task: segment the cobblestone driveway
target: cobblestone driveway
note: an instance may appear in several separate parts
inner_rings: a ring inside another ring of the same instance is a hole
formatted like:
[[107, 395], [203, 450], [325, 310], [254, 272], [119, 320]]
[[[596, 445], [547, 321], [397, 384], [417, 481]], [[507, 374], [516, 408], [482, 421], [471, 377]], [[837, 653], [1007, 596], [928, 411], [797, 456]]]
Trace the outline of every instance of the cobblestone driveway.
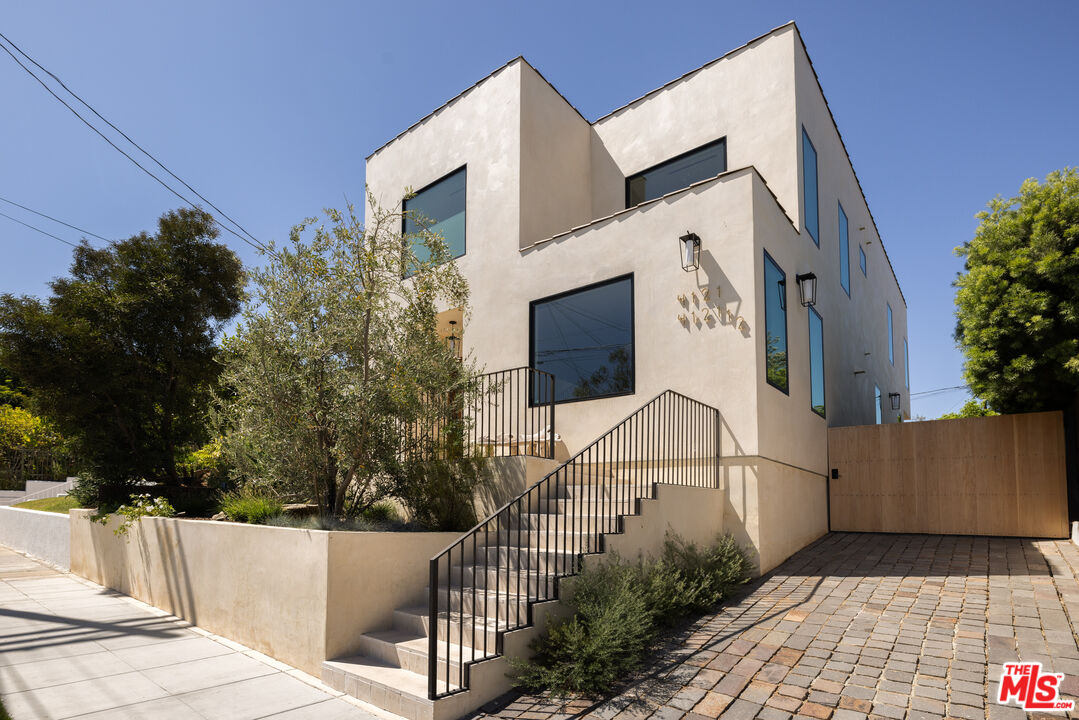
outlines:
[[[1041, 661], [1044, 667], [1066, 674], [1061, 697], [1079, 698], [1079, 655], [1074, 632], [1079, 620], [1079, 548], [1068, 542], [997, 538], [856, 534], [832, 534], [799, 553], [757, 584], [741, 600], [698, 622], [653, 661], [646, 672], [616, 697], [597, 704], [579, 701], [564, 704], [551, 698], [523, 696], [487, 709], [488, 717], [554, 720], [576, 717], [670, 720], [708, 718], [943, 718], [1020, 718], [1040, 716], [990, 702], [1004, 661]], [[1043, 717], [1063, 718], [1060, 712]]]

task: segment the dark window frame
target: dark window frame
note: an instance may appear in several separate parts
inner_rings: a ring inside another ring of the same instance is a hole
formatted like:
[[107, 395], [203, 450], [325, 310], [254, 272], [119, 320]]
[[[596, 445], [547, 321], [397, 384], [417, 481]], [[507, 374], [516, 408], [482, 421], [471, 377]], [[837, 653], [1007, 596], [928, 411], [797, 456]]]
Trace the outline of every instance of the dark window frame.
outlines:
[[[837, 238], [840, 254], [840, 271], [839, 275], [841, 290], [842, 288], [849, 299], [851, 296], [851, 277], [850, 260], [849, 217], [846, 213], [841, 202], [837, 201], [838, 212], [837, 217]], [[843, 253], [843, 226], [845, 224], [847, 229], [846, 238], [846, 253]], [[847, 279], [845, 287], [843, 284], [843, 272], [845, 266]]]
[[[529, 301], [529, 345], [528, 366], [535, 370], [535, 309], [537, 305], [586, 291], [628, 280], [630, 293], [630, 387], [628, 391], [582, 398], [555, 399], [554, 404], [563, 404], [590, 401], [632, 395], [636, 393], [636, 333], [635, 310], [636, 305], [634, 272], [630, 272], [617, 276], [588, 284]], [[529, 407], [546, 405], [546, 401], [536, 402], [533, 396], [533, 389], [530, 383], [529, 392]]]
[[886, 302], [888, 325], [888, 349], [889, 361], [892, 367], [895, 367], [894, 356], [894, 314], [890, 302]]
[[726, 172], [728, 167], [727, 156], [727, 135], [718, 138], [686, 151], [673, 157], [664, 160], [646, 168], [626, 176], [624, 181], [625, 199], [625, 208], [628, 209], [658, 198], [643, 201], [635, 205], [630, 205], [630, 183], [632, 179], [660, 168], [665, 165], [679, 161], [693, 154], [720, 144], [724, 146], [723, 162], [724, 168], [722, 172]]
[[[790, 363], [789, 322], [786, 298], [783, 304], [785, 350], [787, 370], [787, 387], [783, 388], [772, 382], [768, 377], [767, 367], [768, 351], [768, 324], [767, 319], [768, 305], [767, 292], [768, 294], [767, 282], [765, 279], [765, 304], [764, 308], [765, 316], [764, 325], [765, 329], [764, 336], [765, 351], [763, 355], [765, 363], [765, 374], [766, 384], [782, 392], [789, 397], [790, 393]], [[786, 296], [787, 289], [786, 285], [787, 275], [782, 266], [764, 249], [764, 258], [775, 266], [783, 276], [784, 296]], [[762, 279], [765, 275], [767, 269], [762, 266]]]
[[[827, 395], [826, 391], [827, 385], [826, 377], [824, 327], [823, 318], [815, 307], [809, 306], [807, 316], [807, 324], [809, 328], [809, 334], [808, 338], [809, 344], [810, 394], [810, 408], [812, 412], [822, 418], [827, 419]], [[824, 410], [819, 412], [813, 404], [813, 358], [812, 321], [814, 314], [820, 323], [821, 389]]]
[[[806, 232], [811, 238], [818, 249], [820, 248], [820, 203], [819, 180], [819, 154], [806, 129], [802, 124], [802, 165], [803, 217], [803, 225]], [[815, 160], [814, 167], [814, 181], [816, 213], [815, 212], [816, 226], [811, 233], [807, 213], [808, 202], [806, 188], [806, 159], [804, 150], [806, 142], [812, 148]]]
[[860, 242], [858, 246], [859, 252], [859, 265], [864, 277], [867, 277], [867, 267], [868, 263], [867, 256]]
[[[462, 171], [465, 173], [465, 202], [464, 217], [465, 233], [463, 249], [460, 255], [455, 255], [452, 259], [463, 257], [467, 254], [468, 181], [467, 176], [467, 162], [459, 167], [439, 177], [412, 193], [413, 199], [421, 194]], [[406, 205], [408, 199], [402, 198], [401, 205], [401, 236], [403, 241], [407, 234], [408, 211]], [[409, 268], [404, 268], [403, 273], [405, 278], [413, 276]]]

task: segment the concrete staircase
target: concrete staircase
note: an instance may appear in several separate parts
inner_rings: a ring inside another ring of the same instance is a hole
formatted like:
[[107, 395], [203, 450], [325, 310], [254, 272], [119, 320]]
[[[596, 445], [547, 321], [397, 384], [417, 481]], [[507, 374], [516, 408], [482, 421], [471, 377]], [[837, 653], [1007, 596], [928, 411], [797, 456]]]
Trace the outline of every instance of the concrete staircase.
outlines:
[[[321, 679], [329, 686], [410, 720], [451, 720], [510, 690], [507, 656], [524, 655], [532, 638], [547, 624], [541, 621], [558, 610], [556, 600], [537, 602], [529, 598], [556, 597], [558, 577], [575, 572], [581, 555], [602, 552], [602, 534], [597, 544], [595, 529], [608, 526], [617, 532], [621, 516], [634, 514], [639, 506], [628, 485], [595, 474], [572, 483], [560, 483], [549, 499], [538, 500], [536, 507], [500, 529], [487, 533], [487, 545], [481, 533], [472, 559], [448, 566], [449, 581], [439, 587], [437, 692], [451, 694], [433, 701], [428, 698], [430, 624], [427, 588], [415, 605], [396, 609], [391, 627], [361, 636], [357, 655], [324, 662]], [[468, 687], [465, 691], [456, 685], [460, 664], [467, 664]], [[570, 551], [561, 547], [572, 536]]]

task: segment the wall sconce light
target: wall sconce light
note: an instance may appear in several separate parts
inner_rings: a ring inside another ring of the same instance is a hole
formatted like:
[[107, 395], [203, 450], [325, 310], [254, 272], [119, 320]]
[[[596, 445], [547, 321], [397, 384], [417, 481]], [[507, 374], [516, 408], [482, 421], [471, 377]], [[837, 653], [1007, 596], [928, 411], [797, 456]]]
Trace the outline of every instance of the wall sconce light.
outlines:
[[679, 243], [682, 267], [684, 271], [691, 272], [699, 269], [700, 239], [695, 233], [688, 232], [679, 238]]
[[805, 307], [811, 307], [815, 305], [816, 300], [817, 278], [815, 274], [811, 272], [808, 273], [796, 275], [796, 280], [798, 285], [801, 305]]
[[890, 402], [891, 409], [894, 411], [897, 411], [901, 409], [901, 395], [897, 392], [893, 392], [888, 395]]
[[453, 320], [449, 320], [450, 329], [450, 333], [447, 339], [448, 348], [453, 356], [458, 359], [461, 359], [461, 346], [460, 337], [456, 335], [456, 327], [457, 321]]

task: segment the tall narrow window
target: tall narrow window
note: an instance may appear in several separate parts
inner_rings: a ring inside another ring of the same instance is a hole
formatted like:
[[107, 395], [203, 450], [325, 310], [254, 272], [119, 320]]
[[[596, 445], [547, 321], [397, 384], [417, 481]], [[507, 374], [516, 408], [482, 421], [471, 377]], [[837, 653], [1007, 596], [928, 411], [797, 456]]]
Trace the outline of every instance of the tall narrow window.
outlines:
[[839, 245], [840, 283], [849, 298], [851, 292], [850, 287], [850, 274], [848, 224], [848, 219], [843, 209], [841, 204], [838, 204], [838, 211]]
[[786, 290], [785, 274], [766, 251], [764, 257], [765, 337], [766, 378], [767, 382], [785, 393], [789, 390], [788, 376]]
[[865, 252], [863, 248], [859, 244], [859, 260], [860, 268], [863, 274], [863, 276], [867, 276], [867, 260]]
[[626, 206], [631, 207], [681, 189], [700, 181], [713, 177], [726, 171], [726, 142], [724, 138], [712, 142], [654, 166], [627, 178], [626, 183]]
[[894, 345], [893, 322], [893, 312], [889, 302], [887, 305], [887, 322], [888, 326], [887, 330], [888, 334], [888, 353], [889, 361], [894, 367]]
[[578, 400], [628, 394], [634, 392], [633, 276], [618, 278], [532, 302], [530, 310], [530, 345], [531, 367], [555, 375], [555, 402]]
[[[452, 258], [465, 255], [466, 243], [465, 227], [466, 205], [466, 168], [462, 167], [419, 191], [411, 198], [404, 201], [402, 208], [404, 212], [403, 225], [404, 234], [408, 236], [425, 229], [442, 237]], [[413, 240], [412, 249], [418, 261], [423, 262], [430, 258], [429, 252], [423, 243]]]
[[878, 386], [874, 386], [875, 396], [874, 394], [875, 416], [875, 420], [876, 424], [882, 424], [881, 392]]
[[903, 339], [904, 358], [905, 384], [908, 391], [910, 388], [909, 359], [909, 351], [907, 337]]
[[819, 248], [819, 223], [817, 160], [817, 155], [815, 149], [803, 127], [802, 137], [803, 141], [803, 183], [805, 212], [805, 229]]
[[808, 307], [811, 393], [811, 409], [822, 417], [826, 417], [825, 400], [825, 387], [823, 345], [823, 327], [822, 318], [813, 307]]

